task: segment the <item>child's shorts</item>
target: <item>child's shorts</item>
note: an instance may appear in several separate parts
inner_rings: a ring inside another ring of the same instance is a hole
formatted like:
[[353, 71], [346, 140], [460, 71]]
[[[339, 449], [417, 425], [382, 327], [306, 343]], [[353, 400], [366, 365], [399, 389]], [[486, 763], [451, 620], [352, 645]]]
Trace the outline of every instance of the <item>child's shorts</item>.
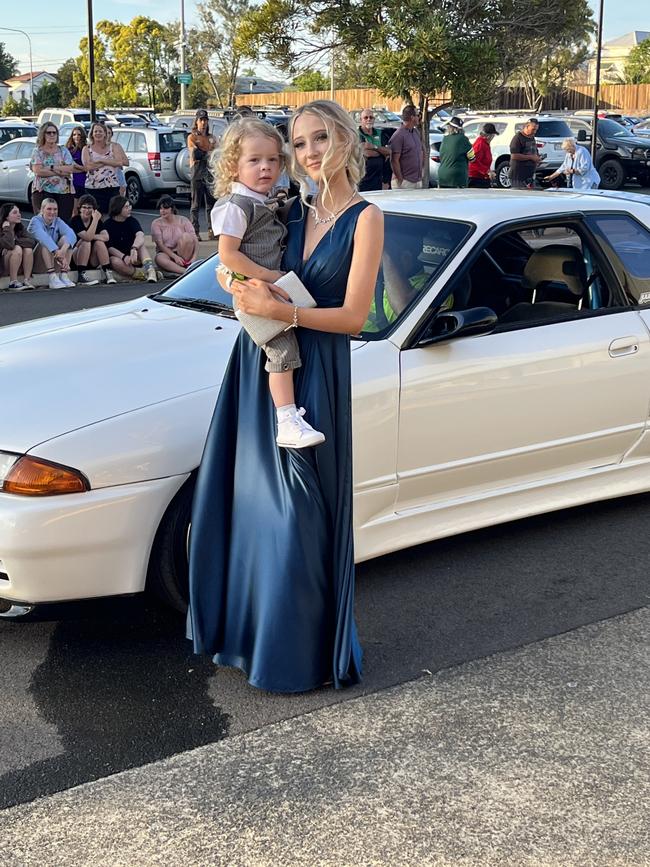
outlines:
[[283, 372], [299, 368], [301, 365], [298, 343], [295, 333], [295, 329], [292, 328], [287, 331], [283, 332], [275, 337], [270, 341], [262, 346], [267, 358], [265, 369], [268, 372]]

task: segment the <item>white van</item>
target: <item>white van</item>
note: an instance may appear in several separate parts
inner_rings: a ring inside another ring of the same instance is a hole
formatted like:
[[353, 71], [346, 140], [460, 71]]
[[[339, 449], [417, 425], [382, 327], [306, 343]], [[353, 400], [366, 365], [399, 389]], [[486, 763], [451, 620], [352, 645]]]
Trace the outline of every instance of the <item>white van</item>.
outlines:
[[[58, 127], [67, 122], [91, 122], [91, 117], [89, 109], [69, 108], [44, 108], [38, 115], [37, 123], [39, 126], [43, 123], [47, 122], [52, 123]], [[99, 121], [106, 121], [106, 114], [103, 112], [96, 112], [96, 119]]]

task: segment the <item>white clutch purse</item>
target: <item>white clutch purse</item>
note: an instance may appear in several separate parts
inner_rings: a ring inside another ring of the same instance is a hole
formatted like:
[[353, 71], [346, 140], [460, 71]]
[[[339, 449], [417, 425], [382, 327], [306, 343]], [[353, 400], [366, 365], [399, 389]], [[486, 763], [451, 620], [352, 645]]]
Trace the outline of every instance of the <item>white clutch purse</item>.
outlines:
[[[288, 329], [288, 325], [285, 321], [269, 319], [252, 314], [248, 314], [236, 309], [234, 313], [251, 338], [258, 346], [262, 346]], [[284, 289], [289, 295], [291, 299], [291, 306], [310, 308], [316, 307], [316, 302], [294, 271], [290, 271], [275, 282], [276, 285]]]

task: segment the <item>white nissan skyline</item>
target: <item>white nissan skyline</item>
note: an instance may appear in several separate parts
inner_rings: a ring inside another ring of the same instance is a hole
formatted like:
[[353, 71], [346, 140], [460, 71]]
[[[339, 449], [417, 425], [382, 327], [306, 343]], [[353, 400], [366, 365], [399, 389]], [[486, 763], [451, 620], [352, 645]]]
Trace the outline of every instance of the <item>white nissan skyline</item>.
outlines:
[[[421, 190], [368, 194], [387, 217], [384, 256], [369, 322], [352, 344], [355, 540], [357, 560], [499, 522], [650, 489], [650, 205], [642, 195], [608, 193]], [[182, 609], [187, 595], [186, 546], [193, 486], [223, 372], [240, 327], [215, 274], [216, 257], [203, 262], [158, 294], [131, 301], [0, 328], [0, 598], [13, 616], [39, 603], [155, 590], [169, 603]]]

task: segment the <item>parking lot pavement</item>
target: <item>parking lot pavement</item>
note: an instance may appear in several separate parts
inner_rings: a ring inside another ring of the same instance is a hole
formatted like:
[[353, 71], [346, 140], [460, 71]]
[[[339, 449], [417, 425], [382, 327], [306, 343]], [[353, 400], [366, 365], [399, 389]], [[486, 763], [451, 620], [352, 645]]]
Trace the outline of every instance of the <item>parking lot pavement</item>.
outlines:
[[650, 667], [650, 609], [646, 608], [569, 633], [269, 726], [0, 813], [0, 843], [4, 867], [102, 865], [265, 867], [372, 865], [441, 865], [474, 867], [639, 867], [650, 863]]

